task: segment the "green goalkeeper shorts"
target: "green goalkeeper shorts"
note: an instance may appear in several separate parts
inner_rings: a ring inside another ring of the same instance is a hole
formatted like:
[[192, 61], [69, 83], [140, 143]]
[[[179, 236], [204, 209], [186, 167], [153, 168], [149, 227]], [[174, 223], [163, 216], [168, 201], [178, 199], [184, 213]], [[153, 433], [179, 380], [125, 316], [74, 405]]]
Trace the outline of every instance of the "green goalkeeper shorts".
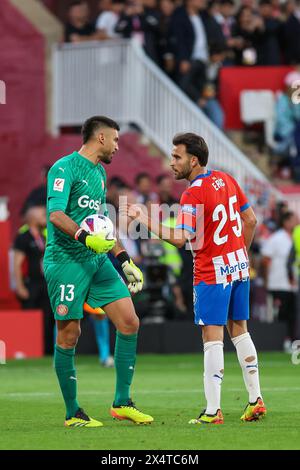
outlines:
[[90, 261], [81, 263], [54, 264], [45, 264], [44, 269], [45, 279], [46, 279], [51, 306], [54, 313], [55, 319], [60, 320], [82, 319], [83, 315], [83, 305], [86, 301], [92, 308], [102, 307], [121, 298], [130, 297], [130, 294], [124, 281], [116, 270], [107, 256], [101, 256], [100, 260], [96, 258]]

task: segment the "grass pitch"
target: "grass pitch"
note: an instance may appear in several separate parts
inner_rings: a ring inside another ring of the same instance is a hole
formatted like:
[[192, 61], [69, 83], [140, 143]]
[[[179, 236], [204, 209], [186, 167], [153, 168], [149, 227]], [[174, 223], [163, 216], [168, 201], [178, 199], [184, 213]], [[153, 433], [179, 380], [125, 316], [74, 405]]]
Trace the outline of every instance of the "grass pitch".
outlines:
[[105, 427], [96, 429], [64, 429], [64, 406], [50, 359], [11, 361], [0, 367], [0, 400], [1, 430], [0, 449], [89, 449], [108, 450], [141, 449], [152, 450], [255, 449], [300, 449], [300, 422], [299, 418], [300, 402], [300, 366], [293, 365], [289, 355], [278, 353], [260, 353], [260, 374], [264, 398], [269, 414], [260, 422], [242, 423], [239, 419], [247, 400], [240, 368], [234, 354], [225, 354], [225, 373], [222, 391], [222, 408], [226, 424], [218, 426], [193, 426], [188, 424], [189, 419], [197, 416], [204, 405], [204, 397], [202, 389], [203, 355], [147, 355], [138, 357], [132, 396], [138, 407], [154, 416], [155, 422], [149, 426], [137, 426], [127, 421], [121, 422], [114, 421], [108, 413], [114, 390], [114, 370], [101, 368], [96, 357], [81, 356], [77, 358], [77, 366], [80, 405], [93, 417], [102, 421]]

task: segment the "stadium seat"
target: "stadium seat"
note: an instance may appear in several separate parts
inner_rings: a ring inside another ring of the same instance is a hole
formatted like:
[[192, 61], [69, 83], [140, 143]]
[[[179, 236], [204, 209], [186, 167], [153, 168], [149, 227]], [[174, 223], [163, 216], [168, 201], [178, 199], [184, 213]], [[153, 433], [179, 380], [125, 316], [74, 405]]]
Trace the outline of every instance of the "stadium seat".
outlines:
[[264, 129], [265, 141], [270, 148], [273, 148], [274, 144], [274, 140], [273, 136], [274, 132], [275, 106], [275, 96], [273, 92], [269, 90], [243, 90], [240, 95], [240, 112], [242, 121], [246, 124], [251, 124], [260, 122], [264, 122]]

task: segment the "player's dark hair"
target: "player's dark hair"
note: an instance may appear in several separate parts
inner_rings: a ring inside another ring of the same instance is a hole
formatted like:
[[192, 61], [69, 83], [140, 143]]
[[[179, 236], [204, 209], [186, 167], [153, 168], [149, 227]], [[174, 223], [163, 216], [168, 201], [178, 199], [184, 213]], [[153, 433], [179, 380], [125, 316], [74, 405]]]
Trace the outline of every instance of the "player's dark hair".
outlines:
[[138, 185], [142, 179], [147, 178], [147, 179], [151, 179], [150, 175], [149, 174], [145, 172], [140, 172], [142, 173], [137, 174], [134, 181], [136, 185]]
[[81, 131], [83, 139], [84, 144], [88, 142], [93, 135], [95, 131], [96, 131], [102, 128], [110, 128], [114, 129], [118, 131], [120, 130], [119, 126], [116, 122], [109, 118], [104, 116], [93, 116], [85, 121], [82, 127]]
[[173, 145], [179, 145], [181, 144], [186, 146], [186, 152], [198, 158], [199, 164], [203, 167], [207, 165], [209, 153], [207, 145], [204, 139], [200, 136], [196, 134], [192, 133], [184, 133], [178, 134], [173, 138]]

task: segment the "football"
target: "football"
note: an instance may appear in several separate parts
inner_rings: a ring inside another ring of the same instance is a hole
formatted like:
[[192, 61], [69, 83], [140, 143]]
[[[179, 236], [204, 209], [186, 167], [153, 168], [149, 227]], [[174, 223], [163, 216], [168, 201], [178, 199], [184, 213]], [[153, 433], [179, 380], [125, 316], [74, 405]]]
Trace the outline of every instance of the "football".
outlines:
[[87, 217], [81, 222], [80, 226], [86, 231], [93, 235], [100, 233], [105, 233], [105, 238], [108, 240], [115, 239], [115, 231], [114, 226], [111, 220], [107, 217], [103, 215], [99, 214], [94, 214]]

